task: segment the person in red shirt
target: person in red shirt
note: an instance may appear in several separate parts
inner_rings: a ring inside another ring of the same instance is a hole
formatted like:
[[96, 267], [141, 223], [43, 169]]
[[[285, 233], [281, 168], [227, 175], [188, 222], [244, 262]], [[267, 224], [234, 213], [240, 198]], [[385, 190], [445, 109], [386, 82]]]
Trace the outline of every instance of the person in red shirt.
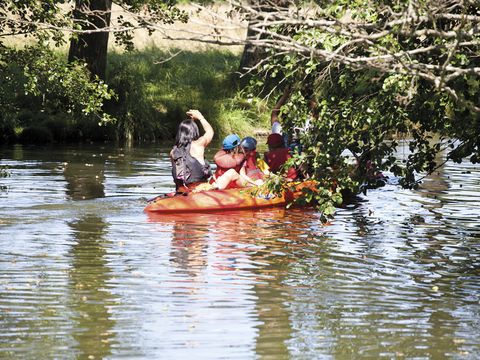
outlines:
[[[270, 169], [271, 173], [279, 173], [282, 167], [289, 158], [290, 160], [291, 156], [289, 150], [285, 145], [284, 139], [281, 135], [276, 133], [271, 133], [267, 139], [267, 143], [269, 147], [269, 151], [264, 154], [264, 158]], [[286, 175], [287, 180], [294, 180], [298, 177], [298, 173], [294, 167], [287, 168]]]

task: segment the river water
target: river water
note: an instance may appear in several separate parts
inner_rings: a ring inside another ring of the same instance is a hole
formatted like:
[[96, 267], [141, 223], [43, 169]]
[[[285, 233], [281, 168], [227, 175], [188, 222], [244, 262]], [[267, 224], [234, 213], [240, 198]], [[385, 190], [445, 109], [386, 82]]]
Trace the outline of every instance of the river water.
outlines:
[[155, 216], [144, 213], [145, 199], [173, 189], [166, 147], [119, 148], [94, 146], [32, 148], [17, 146], [0, 149], [1, 166], [7, 166], [9, 176], [0, 178], [0, 359], [347, 359], [480, 359], [480, 166], [448, 163], [415, 191], [403, 190], [393, 183], [362, 196], [357, 202], [339, 210], [332, 224], [324, 226], [313, 209], [276, 209], [208, 214]]

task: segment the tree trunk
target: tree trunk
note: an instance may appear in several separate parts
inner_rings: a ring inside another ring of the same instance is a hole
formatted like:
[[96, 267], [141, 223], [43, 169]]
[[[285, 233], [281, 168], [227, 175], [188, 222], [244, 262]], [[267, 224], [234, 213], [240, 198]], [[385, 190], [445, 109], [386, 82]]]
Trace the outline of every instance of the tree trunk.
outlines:
[[[94, 32], [79, 35], [77, 38], [71, 40], [68, 61], [78, 60], [84, 61], [93, 76], [97, 75], [100, 79], [105, 79], [107, 59], [107, 55], [109, 32]], [[90, 30], [106, 28], [110, 27], [112, 0], [75, 0], [74, 20], [80, 24], [83, 30]]]
[[[258, 47], [251, 44], [246, 44], [244, 48], [240, 62], [239, 68], [239, 72], [242, 73], [246, 71], [250, 68], [254, 66], [262, 57], [262, 50]], [[252, 39], [255, 35], [255, 31], [252, 30], [250, 24], [251, 26], [252, 21], [249, 21], [247, 32], [247, 39]]]
[[[241, 59], [238, 72], [242, 73], [253, 67], [265, 57], [265, 50], [257, 46], [248, 43], [244, 48]], [[273, 13], [276, 11], [280, 11], [288, 9], [289, 1], [283, 0], [259, 1], [251, 0], [251, 7], [262, 13]], [[247, 40], [252, 39], [259, 35], [252, 29], [251, 25], [256, 24], [262, 21], [262, 19], [254, 19], [250, 18], [246, 36]], [[261, 34], [260, 39], [264, 38], [265, 36]]]

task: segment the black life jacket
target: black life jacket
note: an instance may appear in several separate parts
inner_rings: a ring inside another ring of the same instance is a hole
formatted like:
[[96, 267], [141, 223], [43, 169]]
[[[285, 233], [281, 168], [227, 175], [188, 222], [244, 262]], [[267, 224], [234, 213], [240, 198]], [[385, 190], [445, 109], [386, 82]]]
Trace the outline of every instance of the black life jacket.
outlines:
[[199, 182], [206, 182], [211, 175], [211, 169], [209, 164], [205, 159], [205, 164], [201, 164], [197, 159], [191, 156], [190, 151], [191, 144], [189, 144], [185, 147], [180, 147], [174, 146], [172, 153], [172, 174], [177, 188], [180, 186], [186, 186], [189, 184]]

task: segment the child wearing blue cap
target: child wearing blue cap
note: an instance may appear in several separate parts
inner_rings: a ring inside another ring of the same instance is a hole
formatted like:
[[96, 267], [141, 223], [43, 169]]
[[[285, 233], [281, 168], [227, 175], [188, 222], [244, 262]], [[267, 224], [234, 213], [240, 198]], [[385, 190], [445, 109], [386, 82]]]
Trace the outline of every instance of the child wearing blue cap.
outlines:
[[242, 164], [245, 158], [243, 153], [239, 152], [239, 147], [241, 140], [239, 136], [235, 134], [231, 134], [224, 138], [222, 145], [222, 149], [217, 152], [214, 157], [214, 161], [217, 167], [212, 180], [219, 189], [241, 187], [241, 185], [236, 183], [240, 177], [239, 173]]
[[258, 161], [256, 148], [257, 142], [253, 137], [246, 137], [241, 141], [240, 145], [245, 155], [245, 160], [242, 166], [240, 171], [240, 175], [245, 178], [252, 180], [256, 185], [262, 184], [265, 176], [264, 172], [258, 167]]
[[[223, 140], [222, 149], [217, 152], [214, 157], [214, 161], [217, 166], [212, 182], [217, 189], [225, 189], [242, 187], [254, 185], [258, 185], [263, 182], [258, 179], [253, 179], [248, 176], [245, 171], [244, 166], [246, 159], [246, 154], [245, 149], [241, 146], [241, 140], [239, 136], [235, 134], [230, 134]], [[252, 145], [252, 140], [255, 142], [254, 147], [256, 147], [256, 142], [252, 137], [251, 140], [247, 140], [248, 144]]]

